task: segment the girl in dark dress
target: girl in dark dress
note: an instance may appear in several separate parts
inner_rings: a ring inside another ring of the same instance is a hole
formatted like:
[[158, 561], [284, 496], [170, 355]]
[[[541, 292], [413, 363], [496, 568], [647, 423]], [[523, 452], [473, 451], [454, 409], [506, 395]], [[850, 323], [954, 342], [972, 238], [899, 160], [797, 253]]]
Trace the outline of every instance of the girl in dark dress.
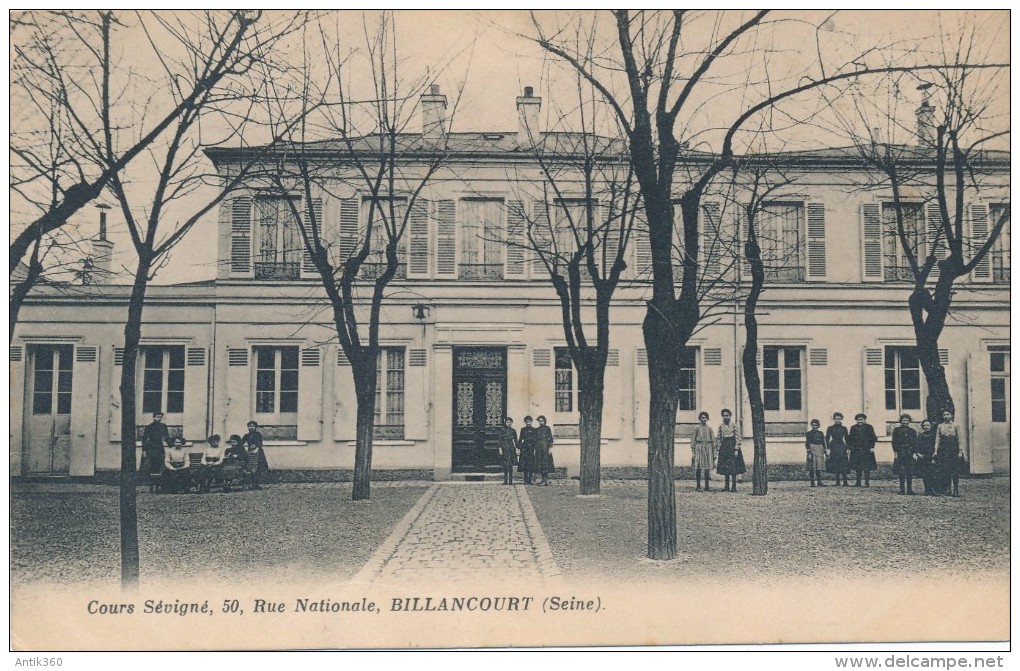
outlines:
[[535, 462], [535, 456], [537, 444], [537, 429], [532, 424], [533, 418], [529, 415], [524, 418], [525, 425], [520, 431], [519, 439], [520, 451], [520, 458], [519, 469], [523, 474], [524, 484], [532, 484], [534, 474], [540, 471]]
[[741, 435], [739, 426], [736, 422], [732, 422], [732, 411], [724, 408], [721, 413], [723, 422], [719, 426], [716, 436], [718, 443], [717, 472], [725, 477], [724, 491], [736, 492], [737, 476], [746, 472], [746, 466], [739, 442]]
[[952, 411], [946, 408], [943, 412], [943, 420], [936, 429], [936, 434], [934, 464], [938, 480], [938, 491], [959, 498], [959, 474], [962, 469], [962, 444], [959, 425], [955, 423]]
[[936, 436], [933, 423], [926, 419], [921, 422], [921, 432], [917, 437], [915, 445], [915, 451], [917, 455], [917, 460], [914, 473], [923, 478], [924, 494], [930, 496], [936, 496], [937, 494], [933, 464]]
[[817, 478], [817, 487], [825, 486], [822, 480], [821, 472], [825, 465], [825, 436], [820, 430], [820, 421], [816, 419], [812, 419], [810, 423], [811, 429], [805, 434], [805, 444], [807, 452], [807, 461], [810, 479], [810, 486], [815, 487]]
[[554, 470], [554, 460], [551, 451], [553, 444], [553, 435], [550, 427], [546, 423], [546, 419], [544, 415], [537, 418], [539, 425], [536, 430], [536, 447], [535, 458], [538, 467], [541, 473], [542, 479], [539, 484], [547, 486], [549, 485], [548, 475]]
[[513, 468], [517, 461], [517, 455], [518, 439], [516, 431], [513, 428], [513, 419], [507, 416], [504, 426], [501, 428], [499, 440], [499, 447], [503, 470], [504, 480], [503, 485], [513, 485]]
[[843, 415], [837, 411], [833, 416], [833, 424], [826, 430], [825, 441], [828, 452], [827, 471], [835, 475], [835, 484], [839, 486], [841, 476], [843, 486], [848, 486], [847, 476], [849, 471], [849, 465], [847, 455], [847, 448], [848, 430], [842, 425]]
[[917, 439], [917, 433], [910, 425], [912, 419], [909, 414], [902, 414], [900, 418], [900, 425], [895, 428], [892, 433], [892, 447], [895, 456], [893, 466], [894, 473], [899, 476], [899, 495], [913, 495], [912, 484], [915, 465], [914, 461]]
[[856, 472], [857, 479], [854, 486], [861, 487], [861, 475], [864, 474], [864, 487], [870, 487], [870, 472], [878, 467], [874, 453], [874, 448], [877, 441], [877, 436], [872, 426], [866, 423], [867, 417], [865, 413], [858, 413], [855, 417], [855, 424], [849, 431], [848, 443], [850, 447], [850, 468]]
[[246, 447], [246, 457], [247, 469], [251, 489], [260, 489], [260, 479], [268, 472], [269, 468], [263, 445], [263, 436], [258, 430], [258, 423], [251, 419], [247, 424], [248, 432], [241, 439], [241, 445]]

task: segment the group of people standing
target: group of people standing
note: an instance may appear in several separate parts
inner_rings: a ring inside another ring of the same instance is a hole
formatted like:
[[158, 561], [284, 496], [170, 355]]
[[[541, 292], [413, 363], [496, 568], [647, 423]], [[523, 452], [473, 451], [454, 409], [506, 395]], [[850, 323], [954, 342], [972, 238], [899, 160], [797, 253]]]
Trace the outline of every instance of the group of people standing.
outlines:
[[142, 455], [139, 471], [147, 475], [150, 493], [160, 492], [173, 493], [188, 492], [193, 486], [199, 491], [209, 492], [214, 485], [220, 485], [226, 493], [234, 484], [260, 490], [260, 479], [269, 469], [263, 446], [263, 437], [255, 420], [247, 422], [247, 433], [242, 436], [235, 434], [229, 437], [229, 447], [221, 447], [221, 438], [217, 433], [209, 436], [200, 458], [194, 463], [189, 452], [185, 450], [186, 441], [180, 436], [171, 439], [168, 427], [163, 422], [164, 414], [157, 411], [142, 433]]
[[[708, 425], [709, 413], [702, 411], [699, 415], [699, 424], [695, 429], [691, 439], [692, 459], [692, 466], [695, 470], [697, 482], [696, 491], [710, 491], [710, 473], [714, 466], [717, 472], [725, 477], [724, 491], [736, 492], [737, 476], [746, 472], [746, 466], [740, 445], [741, 432], [738, 423], [733, 420], [733, 415], [731, 409], [723, 409], [721, 413], [722, 421], [715, 434]], [[705, 479], [702, 487], [702, 475]]]
[[512, 485], [515, 465], [523, 475], [524, 484], [533, 484], [537, 477], [541, 477], [540, 485], [549, 485], [548, 475], [555, 469], [554, 460], [551, 450], [553, 446], [553, 435], [545, 416], [537, 416], [538, 426], [532, 426], [533, 417], [526, 416], [519, 435], [513, 427], [514, 419], [507, 417], [501, 430], [499, 440], [499, 450], [503, 469], [504, 485]]

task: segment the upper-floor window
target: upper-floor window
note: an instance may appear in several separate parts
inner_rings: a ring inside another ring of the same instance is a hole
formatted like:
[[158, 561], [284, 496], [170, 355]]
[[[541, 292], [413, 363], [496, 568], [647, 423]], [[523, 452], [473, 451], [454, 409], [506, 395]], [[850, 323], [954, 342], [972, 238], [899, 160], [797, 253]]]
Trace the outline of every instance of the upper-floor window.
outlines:
[[405, 419], [405, 370], [404, 366], [405, 348], [401, 347], [380, 347], [377, 363], [377, 375], [374, 436], [380, 439], [403, 439]]
[[458, 275], [460, 279], [478, 280], [503, 278], [506, 238], [504, 223], [505, 206], [503, 200], [498, 198], [465, 198], [460, 201], [460, 260], [458, 264]]
[[897, 207], [895, 203], [885, 201], [882, 205], [882, 222], [884, 241], [884, 280], [889, 281], [913, 281], [914, 274], [909, 262], [904, 242], [919, 265], [924, 263], [926, 251], [926, 229], [923, 203], [917, 202], [899, 202], [899, 211], [902, 224], [903, 234], [901, 239], [897, 219]]
[[[405, 226], [407, 201], [404, 197], [385, 197], [371, 198], [365, 197], [361, 204], [361, 241], [371, 227], [370, 251], [361, 269], [361, 276], [367, 278], [376, 278], [384, 272], [387, 266], [386, 249], [391, 239], [397, 236]], [[398, 241], [396, 250], [398, 262], [395, 279], [403, 279], [407, 277], [406, 249], [407, 233], [405, 229]]]
[[992, 281], [1006, 283], [1010, 282], [1010, 217], [1008, 204], [1002, 203], [997, 203], [989, 205], [989, 231], [998, 223], [1000, 219], [1005, 218], [1005, 222], [998, 237], [989, 251], [992, 277]]
[[776, 281], [783, 282], [803, 280], [805, 275], [803, 236], [805, 209], [802, 202], [768, 202], [757, 215], [758, 225], [756, 229], [767, 281]]
[[141, 353], [142, 368], [141, 401], [141, 412], [146, 415], [158, 412], [169, 414], [184, 413], [185, 346], [144, 346]]
[[286, 197], [267, 197], [257, 197], [255, 211], [255, 252], [254, 273], [256, 279], [299, 279], [304, 246], [298, 221], [295, 215], [295, 206], [299, 201]]

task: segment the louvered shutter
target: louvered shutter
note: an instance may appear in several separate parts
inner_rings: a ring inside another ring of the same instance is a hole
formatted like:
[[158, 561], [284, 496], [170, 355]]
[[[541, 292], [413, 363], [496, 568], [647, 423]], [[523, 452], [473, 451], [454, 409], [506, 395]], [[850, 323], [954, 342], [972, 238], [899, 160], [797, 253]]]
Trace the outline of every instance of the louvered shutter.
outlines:
[[[316, 197], [311, 200], [311, 210], [303, 224], [305, 234], [300, 236], [302, 247], [301, 278], [315, 278], [319, 277], [317, 268], [308, 249], [308, 245], [314, 236], [320, 237], [320, 244], [326, 245], [323, 236], [323, 203], [321, 198]], [[304, 241], [307, 235], [308, 242]]]
[[820, 280], [826, 277], [827, 269], [825, 236], [826, 238], [825, 205], [820, 202], [809, 202], [807, 206], [807, 270], [806, 277], [810, 280]]
[[505, 259], [505, 277], [524, 278], [527, 274], [527, 256], [525, 248], [527, 244], [527, 220], [524, 210], [523, 202], [519, 200], [509, 200], [507, 204], [507, 247]]
[[353, 441], [356, 437], [356, 397], [354, 388], [352, 367], [349, 360], [340, 345], [337, 345], [337, 353], [333, 376], [333, 400], [334, 404], [333, 419], [333, 441]]
[[[534, 244], [537, 248], [542, 250], [550, 264], [557, 264], [553, 255], [553, 238], [548, 204], [542, 200], [534, 200], [533, 205], [533, 225], [532, 234]], [[548, 272], [538, 253], [534, 254], [532, 273], [536, 273], [538, 277], [542, 277]]]
[[[946, 242], [945, 236], [941, 234], [942, 230], [942, 220], [938, 202], [931, 202], [926, 205], [927, 251], [929, 255], [934, 248], [935, 257], [940, 260], [946, 257]], [[937, 279], [939, 274], [939, 267], [937, 263], [932, 269], [929, 280], [933, 281]]]
[[430, 271], [430, 202], [421, 198], [416, 198], [409, 215], [408, 232], [408, 247], [409, 251], [408, 268], [408, 278], [428, 278]]
[[121, 397], [119, 388], [123, 363], [123, 348], [115, 346], [112, 349], [112, 365], [108, 366], [110, 399], [109, 404], [109, 438], [111, 442], [118, 442], [121, 438]]
[[73, 362], [73, 398], [70, 421], [70, 439], [69, 476], [91, 476], [95, 475], [96, 445], [96, 419], [98, 411], [99, 375], [98, 347], [77, 345]]
[[[868, 417], [868, 423], [873, 426], [878, 436], [883, 436], [886, 432], [886, 421], [888, 413], [886, 409], [885, 384], [884, 350], [879, 347], [864, 347], [863, 352], [862, 396], [863, 404], [862, 410]], [[846, 416], [851, 417], [855, 414], [851, 409]]]
[[721, 225], [721, 206], [719, 202], [707, 202], [702, 204], [702, 224], [701, 229], [703, 233], [701, 247], [703, 266], [702, 276], [711, 281], [722, 279], [726, 246]]
[[649, 388], [647, 354], [645, 349], [639, 348], [634, 350], [633, 366], [631, 370], [633, 394], [632, 399], [633, 423], [633, 438], [638, 439], [647, 439], [648, 435], [649, 405]]
[[317, 441], [321, 439], [322, 421], [322, 405], [323, 393], [321, 355], [322, 351], [318, 348], [307, 348], [301, 350], [299, 364], [298, 397], [298, 416], [297, 439], [305, 441]]
[[881, 209], [879, 203], [862, 203], [861, 208], [863, 277], [864, 281], [882, 281], [883, 275], [882, 236]]
[[[970, 239], [969, 252], [965, 260], [969, 261], [976, 255], [987, 240], [989, 234], [988, 207], [985, 203], [973, 203], [968, 208], [968, 218], [970, 226]], [[971, 275], [973, 282], [988, 282], [992, 280], [991, 263], [991, 256], [989, 252], [975, 266]]]
[[27, 437], [24, 432], [25, 404], [25, 395], [29, 393], [30, 387], [26, 380], [25, 361], [25, 346], [10, 346], [9, 373], [10, 390], [9, 395], [9, 433], [11, 459], [10, 466], [10, 475], [16, 475], [21, 473], [20, 460], [23, 451], [18, 448]]
[[454, 200], [439, 200], [437, 204], [436, 267], [436, 277], [449, 278], [457, 278], [457, 247], [456, 224], [456, 204]]
[[246, 347], [226, 347], [227, 363], [225, 375], [226, 391], [226, 405], [223, 430], [226, 435], [233, 433], [243, 433], [242, 429], [251, 418], [250, 414], [253, 410], [252, 397], [252, 379], [249, 366], [250, 348]]
[[638, 215], [634, 223], [633, 233], [634, 249], [634, 270], [632, 276], [641, 279], [650, 280], [652, 269], [652, 256], [648, 225], [645, 216]]
[[251, 220], [252, 200], [251, 196], [240, 196], [233, 199], [231, 206], [230, 258], [230, 271], [232, 276], [252, 277], [252, 224]]
[[356, 253], [359, 243], [359, 198], [349, 198], [341, 200], [337, 245], [339, 255], [337, 260], [340, 267]]
[[209, 413], [208, 392], [208, 379], [206, 349], [202, 347], [186, 347], [186, 363], [184, 380], [183, 434], [191, 440], [199, 440], [209, 435], [208, 417]]

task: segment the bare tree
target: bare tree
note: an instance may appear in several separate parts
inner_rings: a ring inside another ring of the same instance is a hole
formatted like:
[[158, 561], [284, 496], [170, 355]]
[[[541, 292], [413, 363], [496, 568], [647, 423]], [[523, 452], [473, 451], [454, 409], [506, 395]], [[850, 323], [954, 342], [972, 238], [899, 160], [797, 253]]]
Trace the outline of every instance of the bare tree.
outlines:
[[[278, 14], [266, 19], [259, 13], [236, 11], [192, 14], [137, 14], [137, 29], [159, 47], [158, 74], [153, 81], [167, 88], [176, 101], [184, 92], [188, 104], [170, 121], [166, 138], [143, 145], [154, 166], [151, 179], [129, 180], [116, 170], [110, 175], [108, 184], [126, 224], [136, 259], [124, 330], [123, 359], [119, 386], [121, 405], [121, 476], [120, 480], [121, 578], [124, 588], [137, 586], [139, 566], [136, 500], [136, 366], [142, 329], [142, 319], [147, 285], [166, 262], [169, 252], [246, 176], [248, 165], [218, 184], [203, 153], [212, 145], [234, 141], [254, 128], [252, 91], [259, 88], [243, 83], [231, 87], [221, 76], [207, 83], [211, 72], [228, 72], [239, 76], [252, 72], [253, 65], [267, 60], [270, 50], [302, 23], [302, 15]], [[103, 142], [95, 147], [105, 152], [104, 164], [117, 164], [117, 138], [122, 124], [131, 118], [124, 109], [116, 109], [107, 95], [99, 103]], [[117, 18], [107, 11], [98, 17], [104, 45], [109, 45], [109, 33]], [[218, 134], [202, 125], [222, 125]], [[137, 115], [144, 117], [145, 109], [137, 109]]]
[[[391, 281], [408, 277], [408, 230], [428, 225], [430, 203], [422, 195], [446, 159], [453, 113], [446, 113], [447, 101], [431, 75], [404, 77], [405, 64], [398, 57], [398, 35], [393, 16], [384, 12], [374, 24], [364, 19], [364, 42], [357, 51], [343, 52], [342, 41], [322, 26], [305, 44], [318, 46], [305, 54], [304, 68], [294, 86], [304, 100], [321, 100], [320, 109], [287, 132], [278, 131], [289, 143], [273, 154], [276, 160], [261, 173], [266, 185], [282, 195], [300, 193], [300, 199], [288, 198], [291, 218], [299, 231], [304, 258], [317, 272], [327, 297], [340, 346], [351, 365], [357, 405], [353, 500], [369, 500], [377, 386], [381, 312]], [[323, 215], [323, 198], [341, 202], [340, 231], [333, 230]], [[410, 131], [419, 94], [424, 91], [423, 106], [429, 106], [424, 132]], [[268, 116], [280, 125], [291, 117], [285, 106], [272, 104]], [[371, 84], [365, 92], [351, 85], [352, 80]], [[274, 89], [284, 98], [283, 86]]]
[[[881, 45], [864, 45], [858, 57], [842, 58], [833, 68], [819, 45], [817, 61], [797, 66], [785, 78], [766, 67], [757, 82], [733, 74], [749, 71], [761, 62], [761, 55], [774, 52], [770, 37], [779, 24], [808, 31], [806, 35], [786, 34], [787, 40], [820, 39], [829, 21], [823, 16], [816, 26], [799, 19], [767, 20], [768, 11], [746, 14], [689, 11], [655, 12], [618, 10], [608, 20], [598, 17], [576, 21], [582, 30], [611, 35], [607, 38], [593, 38], [600, 48], [590, 51], [576, 49], [573, 30], [545, 27], [537, 18], [533, 21], [538, 45], [571, 67], [602, 94], [616, 114], [624, 130], [647, 217], [652, 253], [652, 295], [643, 325], [649, 372], [648, 502], [648, 555], [656, 560], [676, 557], [676, 505], [673, 472], [675, 427], [681, 354], [703, 317], [699, 296], [700, 211], [706, 189], [735, 156], [734, 144], [746, 122], [792, 98], [868, 76], [922, 70], [923, 64], [869, 67], [869, 57]], [[699, 122], [720, 130], [722, 137], [715, 157], [702, 163], [684, 162], [682, 136], [699, 138]], [[674, 201], [681, 217], [680, 232], [685, 261], [679, 267], [672, 258], [674, 231]], [[714, 100], [725, 121], [705, 121], [704, 106]], [[1003, 68], [999, 63], [974, 67]]]

